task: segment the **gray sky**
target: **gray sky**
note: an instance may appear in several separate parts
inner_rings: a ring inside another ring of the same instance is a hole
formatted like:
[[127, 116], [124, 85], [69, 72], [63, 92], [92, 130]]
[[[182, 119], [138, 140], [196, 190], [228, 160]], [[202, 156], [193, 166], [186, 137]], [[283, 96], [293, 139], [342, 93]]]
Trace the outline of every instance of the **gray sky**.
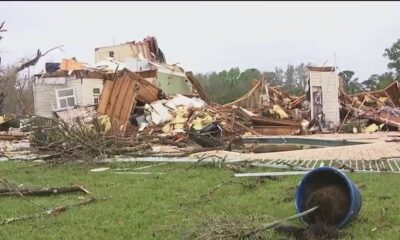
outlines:
[[112, 45], [114, 39], [116, 44], [134, 40], [140, 40], [149, 35], [155, 36], [169, 63], [179, 63], [184, 69], [202, 73], [238, 66], [242, 70], [253, 67], [263, 70], [273, 70], [275, 66], [283, 67], [289, 63], [311, 62], [316, 65], [322, 65], [326, 60], [328, 65], [334, 65], [336, 52], [337, 64], [341, 70], [353, 70], [360, 79], [366, 79], [372, 74], [386, 72], [387, 60], [382, 56], [384, 49], [400, 38], [400, 2], [0, 2], [0, 21], [6, 21], [6, 30], [0, 43], [2, 65], [13, 63], [22, 57], [33, 57], [37, 48], [43, 51], [64, 43], [64, 53], [58, 50], [48, 55], [38, 63], [35, 71], [43, 68], [46, 61], [58, 61], [62, 58], [76, 57], [83, 62], [94, 63], [94, 48], [103, 46]]

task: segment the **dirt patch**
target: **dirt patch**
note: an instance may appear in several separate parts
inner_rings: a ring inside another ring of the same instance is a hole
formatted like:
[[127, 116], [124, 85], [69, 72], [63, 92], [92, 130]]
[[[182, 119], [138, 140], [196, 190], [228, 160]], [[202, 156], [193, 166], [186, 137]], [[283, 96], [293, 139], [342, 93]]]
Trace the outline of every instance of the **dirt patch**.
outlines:
[[291, 237], [290, 239], [303, 240], [330, 240], [337, 239], [342, 235], [337, 228], [333, 226], [329, 226], [321, 223], [317, 223], [315, 224], [310, 225], [306, 228], [301, 228], [290, 225], [281, 225], [275, 228], [275, 231], [280, 232], [278, 233], [284, 234]]
[[303, 190], [304, 190], [304, 200], [302, 204], [304, 210], [310, 209], [316, 206], [320, 206], [317, 210], [304, 218], [304, 220], [310, 225], [301, 232], [300, 237], [296, 237], [296, 239], [307, 239], [311, 240], [324, 239], [339, 239], [339, 232], [337, 226], [345, 219], [350, 207], [351, 201], [348, 187], [346, 182], [339, 176], [330, 172], [322, 172], [318, 173], [308, 179]]
[[338, 239], [339, 237], [339, 233], [338, 229], [334, 226], [328, 225], [321, 223], [317, 223], [310, 225], [303, 233], [305, 238], [303, 239], [314, 240], [321, 240], [334, 239]]
[[350, 199], [347, 188], [341, 185], [333, 185], [329, 186], [323, 187], [310, 194], [310, 195], [306, 200], [306, 209], [309, 209], [315, 206], [319, 206], [315, 213], [309, 215], [309, 223], [322, 223], [328, 225], [335, 225], [341, 222], [346, 216], [348, 209], [349, 209]]

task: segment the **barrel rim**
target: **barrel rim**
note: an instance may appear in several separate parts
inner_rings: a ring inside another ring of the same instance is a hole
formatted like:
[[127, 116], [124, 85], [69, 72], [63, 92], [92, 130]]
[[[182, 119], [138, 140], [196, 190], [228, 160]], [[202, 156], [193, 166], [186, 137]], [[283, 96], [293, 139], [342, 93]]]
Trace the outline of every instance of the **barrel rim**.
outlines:
[[[299, 197], [300, 187], [304, 185], [301, 184], [306, 181], [309, 177], [316, 173], [323, 171], [326, 171], [333, 172], [338, 175], [345, 181], [347, 188], [350, 193], [350, 206], [345, 218], [336, 226], [340, 228], [344, 226], [348, 221], [352, 219], [352, 213], [351, 209], [354, 208], [353, 203], [355, 199], [355, 194], [353, 190], [353, 189], [358, 187], [354, 185], [351, 180], [344, 172], [337, 168], [333, 167], [324, 166], [312, 170], [305, 175], [302, 179], [297, 186], [296, 191], [295, 198], [296, 196], [295, 202], [296, 212], [298, 213], [302, 212], [300, 208], [300, 199]], [[303, 217], [300, 217], [300, 220], [304, 223], [308, 225], [310, 224], [306, 222]], [[361, 195], [360, 197], [360, 202], [361, 200]]]

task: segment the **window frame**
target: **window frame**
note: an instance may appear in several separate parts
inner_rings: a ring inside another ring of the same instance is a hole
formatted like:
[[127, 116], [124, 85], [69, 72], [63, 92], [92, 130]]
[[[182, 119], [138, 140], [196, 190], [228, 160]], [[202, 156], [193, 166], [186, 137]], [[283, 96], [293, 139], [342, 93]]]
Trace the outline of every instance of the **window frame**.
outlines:
[[[94, 87], [96, 88], [92, 88], [93, 100], [93, 102], [94, 104], [99, 104], [100, 97], [101, 93], [101, 91], [100, 87]], [[99, 93], [95, 93], [94, 90], [97, 89], [99, 90]], [[96, 99], [97, 99], [97, 103], [96, 103]]]
[[[57, 109], [66, 109], [70, 107], [73, 107], [77, 105], [77, 101], [76, 92], [75, 88], [64, 88], [60, 89], [57, 89], [55, 90], [56, 94]], [[60, 91], [64, 91], [65, 90], [72, 90], [72, 95], [64, 96], [60, 97], [59, 94]], [[73, 97], [74, 99], [74, 106], [72, 106], [68, 105], [68, 100], [66, 99]], [[67, 105], [66, 107], [61, 107], [61, 105], [60, 100], [64, 100], [65, 98]]]

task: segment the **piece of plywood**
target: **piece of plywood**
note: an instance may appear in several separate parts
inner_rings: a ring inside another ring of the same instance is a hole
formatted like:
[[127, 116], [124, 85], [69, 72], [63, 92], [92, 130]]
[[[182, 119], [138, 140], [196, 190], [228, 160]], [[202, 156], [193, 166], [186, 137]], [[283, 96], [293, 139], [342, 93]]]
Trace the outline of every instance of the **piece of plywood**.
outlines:
[[132, 95], [128, 95], [127, 93], [129, 88], [133, 88], [134, 84], [130, 84], [135, 82], [137, 81], [131, 81], [128, 77], [127, 75], [123, 75], [121, 79], [117, 80], [120, 84], [120, 89], [117, 95], [116, 94], [115, 105], [113, 109], [112, 108], [112, 113], [111, 113], [114, 117], [119, 118], [121, 114], [121, 110], [124, 104], [125, 105], [131, 102], [131, 98], [133, 97], [133, 93]]
[[112, 130], [113, 133], [119, 135], [123, 135], [129, 122], [130, 115], [136, 104], [136, 100], [140, 100], [149, 103], [158, 100], [158, 96], [159, 88], [149, 82], [140, 76], [126, 69], [116, 74], [118, 76], [112, 81], [107, 80], [105, 84], [104, 88], [97, 112], [101, 114], [106, 114], [111, 118]]
[[109, 99], [109, 105], [106, 111], [106, 114], [110, 116], [111, 116], [115, 107], [115, 103], [121, 88], [122, 81], [120, 78], [116, 78], [114, 81], [114, 85]]
[[99, 99], [99, 102], [97, 110], [98, 113], [104, 115], [106, 114], [107, 106], [109, 102], [110, 97], [113, 89], [114, 83], [114, 81], [108, 80], [106, 80], [104, 84], [102, 92]]

